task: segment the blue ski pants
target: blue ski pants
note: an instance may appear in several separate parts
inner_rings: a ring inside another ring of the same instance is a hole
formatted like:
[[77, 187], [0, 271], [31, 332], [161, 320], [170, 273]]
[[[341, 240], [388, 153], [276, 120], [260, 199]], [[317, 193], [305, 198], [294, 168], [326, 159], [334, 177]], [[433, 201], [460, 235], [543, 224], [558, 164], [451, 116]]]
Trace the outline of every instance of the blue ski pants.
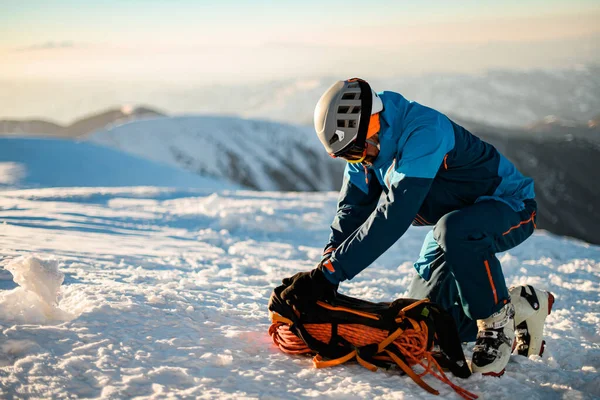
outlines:
[[532, 234], [535, 228], [537, 205], [534, 199], [525, 200], [525, 209], [517, 212], [501, 201], [487, 200], [447, 214], [440, 219], [425, 239], [420, 256], [414, 265], [418, 273], [412, 281], [409, 291], [409, 298], [427, 298], [437, 303], [453, 315], [462, 341], [474, 341], [477, 333], [476, 320], [483, 319], [500, 310], [509, 300], [508, 291], [500, 263], [495, 254], [508, 250], [520, 244]]

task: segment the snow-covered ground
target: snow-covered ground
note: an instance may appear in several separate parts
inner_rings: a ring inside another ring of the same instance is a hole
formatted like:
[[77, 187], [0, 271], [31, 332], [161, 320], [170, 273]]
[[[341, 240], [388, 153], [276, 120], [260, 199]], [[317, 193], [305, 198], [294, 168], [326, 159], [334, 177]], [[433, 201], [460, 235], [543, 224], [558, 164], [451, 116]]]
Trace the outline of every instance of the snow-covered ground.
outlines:
[[[326, 239], [337, 196], [333, 193], [211, 192], [188, 192], [151, 188], [88, 188], [0, 191], [0, 398], [63, 398], [70, 397], [109, 398], [149, 397], [156, 398], [435, 398], [395, 371], [372, 373], [355, 364], [320, 370], [313, 369], [310, 358], [284, 355], [272, 344], [268, 334], [267, 299], [282, 277], [314, 267]], [[466, 380], [451, 379], [484, 398], [505, 399], [588, 399], [600, 397], [600, 248], [539, 232], [526, 243], [501, 256], [509, 285], [528, 283], [555, 293], [557, 302], [547, 322], [544, 358], [513, 356], [503, 378], [484, 378], [477, 374]], [[344, 293], [375, 301], [390, 300], [405, 295], [413, 273], [411, 263], [416, 257], [427, 228], [412, 228], [391, 250], [355, 279], [340, 286]], [[425, 379], [442, 392], [440, 398], [458, 398], [451, 389], [432, 378]]]

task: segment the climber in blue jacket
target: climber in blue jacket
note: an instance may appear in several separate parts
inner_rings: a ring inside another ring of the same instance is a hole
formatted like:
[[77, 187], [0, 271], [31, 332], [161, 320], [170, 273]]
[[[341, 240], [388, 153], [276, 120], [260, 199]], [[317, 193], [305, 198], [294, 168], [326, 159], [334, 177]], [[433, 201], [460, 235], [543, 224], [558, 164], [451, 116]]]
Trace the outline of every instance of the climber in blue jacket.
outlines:
[[525, 240], [534, 232], [537, 208], [532, 179], [524, 176], [493, 146], [479, 139], [438, 111], [409, 100], [394, 92], [375, 93], [365, 81], [356, 78], [337, 82], [323, 94], [315, 109], [314, 121], [317, 134], [329, 155], [347, 160], [344, 181], [322, 262], [312, 271], [299, 273], [283, 281], [290, 286], [281, 294], [284, 300], [296, 305], [334, 295], [340, 282], [351, 279], [371, 264], [401, 237], [412, 224], [434, 226], [426, 238], [415, 266], [418, 273], [411, 284], [410, 297], [428, 298], [453, 313], [463, 341], [476, 340], [472, 363], [472, 371], [497, 376], [502, 374], [510, 356], [515, 338], [515, 312], [496, 253], [511, 249]]

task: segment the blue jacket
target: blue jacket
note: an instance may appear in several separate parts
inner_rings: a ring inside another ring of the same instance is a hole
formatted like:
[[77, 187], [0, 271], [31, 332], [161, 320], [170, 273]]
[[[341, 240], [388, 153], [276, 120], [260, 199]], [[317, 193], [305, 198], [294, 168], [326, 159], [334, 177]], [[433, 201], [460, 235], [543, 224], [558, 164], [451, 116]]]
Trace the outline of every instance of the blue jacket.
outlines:
[[[333, 284], [352, 278], [372, 263], [403, 235], [410, 225], [434, 225], [445, 214], [487, 199], [493, 199], [504, 202], [516, 211], [524, 209], [523, 200], [535, 198], [533, 180], [524, 176], [502, 155], [491, 145], [481, 140], [437, 111], [406, 99], [398, 93], [384, 92], [380, 94], [385, 109], [380, 113], [380, 152], [371, 168], [361, 164], [347, 164], [343, 186], [340, 193], [337, 212], [331, 227], [331, 235], [326, 249], [336, 248], [330, 259], [334, 272], [325, 273]], [[382, 192], [386, 197], [379, 202]]]

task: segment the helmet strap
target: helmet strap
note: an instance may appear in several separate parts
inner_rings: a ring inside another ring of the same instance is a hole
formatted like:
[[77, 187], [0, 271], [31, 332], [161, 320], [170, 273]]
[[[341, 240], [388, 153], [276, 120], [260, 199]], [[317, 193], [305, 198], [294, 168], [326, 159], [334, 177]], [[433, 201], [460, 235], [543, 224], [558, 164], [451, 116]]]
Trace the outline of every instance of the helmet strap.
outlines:
[[357, 82], [361, 90], [361, 102], [360, 119], [358, 128], [358, 132], [355, 144], [365, 149], [364, 148], [367, 134], [370, 121], [371, 112], [372, 108], [372, 92], [369, 84], [365, 81], [359, 78], [348, 79], [348, 82]]

